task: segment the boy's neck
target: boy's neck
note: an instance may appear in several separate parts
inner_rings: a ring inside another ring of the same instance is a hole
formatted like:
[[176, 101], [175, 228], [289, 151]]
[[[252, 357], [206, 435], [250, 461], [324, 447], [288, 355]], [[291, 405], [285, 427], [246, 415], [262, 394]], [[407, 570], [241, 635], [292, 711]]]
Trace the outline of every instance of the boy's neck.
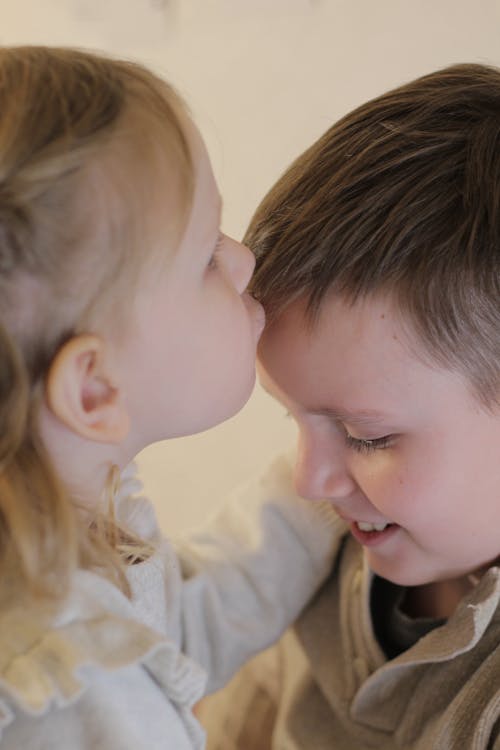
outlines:
[[402, 605], [402, 610], [411, 617], [428, 617], [438, 619], [447, 619], [453, 614], [463, 597], [471, 591], [477, 583], [479, 579], [490, 566], [490, 564], [472, 574], [459, 578], [434, 582], [420, 586], [408, 587]]
[[402, 603], [402, 610], [408, 615], [414, 618], [419, 617], [426, 617], [436, 619], [447, 619], [452, 615], [461, 599], [471, 588], [471, 584], [467, 585], [454, 581], [440, 581], [432, 583], [408, 588]]

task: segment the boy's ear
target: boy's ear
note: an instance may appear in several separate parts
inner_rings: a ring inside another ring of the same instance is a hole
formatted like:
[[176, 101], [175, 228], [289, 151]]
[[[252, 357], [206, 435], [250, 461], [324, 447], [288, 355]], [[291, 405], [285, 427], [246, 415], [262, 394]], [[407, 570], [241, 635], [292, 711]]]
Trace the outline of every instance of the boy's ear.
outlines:
[[77, 434], [97, 442], [116, 444], [121, 442], [129, 432], [129, 416], [122, 399], [119, 390], [106, 366], [105, 343], [99, 336], [85, 334], [73, 337], [59, 350], [51, 364], [46, 381], [46, 399], [49, 410], [64, 424]]

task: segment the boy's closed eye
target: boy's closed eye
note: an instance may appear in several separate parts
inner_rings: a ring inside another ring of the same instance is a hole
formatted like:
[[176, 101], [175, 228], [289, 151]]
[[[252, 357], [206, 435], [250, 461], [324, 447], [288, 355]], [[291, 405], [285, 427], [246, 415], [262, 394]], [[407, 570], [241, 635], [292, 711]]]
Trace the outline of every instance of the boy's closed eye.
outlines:
[[344, 427], [345, 440], [348, 447], [360, 453], [367, 453], [388, 448], [393, 445], [395, 437], [394, 435], [387, 435], [376, 438], [364, 439], [366, 438], [357, 438], [351, 435]]
[[[345, 441], [349, 448], [360, 453], [367, 453], [388, 448], [392, 446], [396, 438], [395, 434], [390, 434], [372, 438], [366, 438], [356, 437], [350, 433], [346, 426], [337, 420], [335, 420], [336, 425], [339, 427], [344, 435]], [[286, 419], [294, 419], [293, 414], [287, 409], [284, 415]]]

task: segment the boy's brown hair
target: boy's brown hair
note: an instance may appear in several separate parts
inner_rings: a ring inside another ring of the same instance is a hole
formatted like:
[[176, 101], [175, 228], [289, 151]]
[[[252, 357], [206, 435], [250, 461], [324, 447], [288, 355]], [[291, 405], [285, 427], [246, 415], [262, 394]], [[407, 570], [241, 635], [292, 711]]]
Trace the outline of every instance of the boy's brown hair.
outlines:
[[245, 238], [258, 260], [251, 290], [264, 304], [271, 320], [296, 298], [307, 298], [309, 319], [312, 324], [331, 291], [351, 302], [376, 293], [389, 294], [405, 318], [411, 322], [432, 361], [465, 374], [479, 399], [488, 406], [498, 404], [500, 377], [500, 69], [474, 64], [462, 64], [429, 74], [366, 103], [336, 123], [288, 169], [264, 199], [253, 218]]

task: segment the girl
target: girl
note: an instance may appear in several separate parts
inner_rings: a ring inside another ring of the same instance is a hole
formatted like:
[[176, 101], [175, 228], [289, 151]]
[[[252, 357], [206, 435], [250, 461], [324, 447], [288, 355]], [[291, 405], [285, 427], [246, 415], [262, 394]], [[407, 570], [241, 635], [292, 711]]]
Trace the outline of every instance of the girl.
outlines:
[[130, 495], [137, 487], [129, 471], [119, 474], [138, 451], [154, 441], [200, 431], [236, 413], [253, 388], [255, 347], [264, 322], [263, 309], [245, 291], [255, 262], [248, 249], [220, 233], [220, 200], [204, 145], [172, 87], [137, 65], [64, 49], [16, 48], [0, 50], [0, 422], [0, 728], [2, 748], [201, 749], [205, 739], [190, 709], [204, 691], [221, 685], [248, 656], [277, 638], [327, 572], [331, 535], [326, 511], [312, 512], [298, 500], [290, 503], [279, 465], [267, 482], [251, 490], [202, 533], [179, 545], [179, 558], [159, 533], [149, 504]]

